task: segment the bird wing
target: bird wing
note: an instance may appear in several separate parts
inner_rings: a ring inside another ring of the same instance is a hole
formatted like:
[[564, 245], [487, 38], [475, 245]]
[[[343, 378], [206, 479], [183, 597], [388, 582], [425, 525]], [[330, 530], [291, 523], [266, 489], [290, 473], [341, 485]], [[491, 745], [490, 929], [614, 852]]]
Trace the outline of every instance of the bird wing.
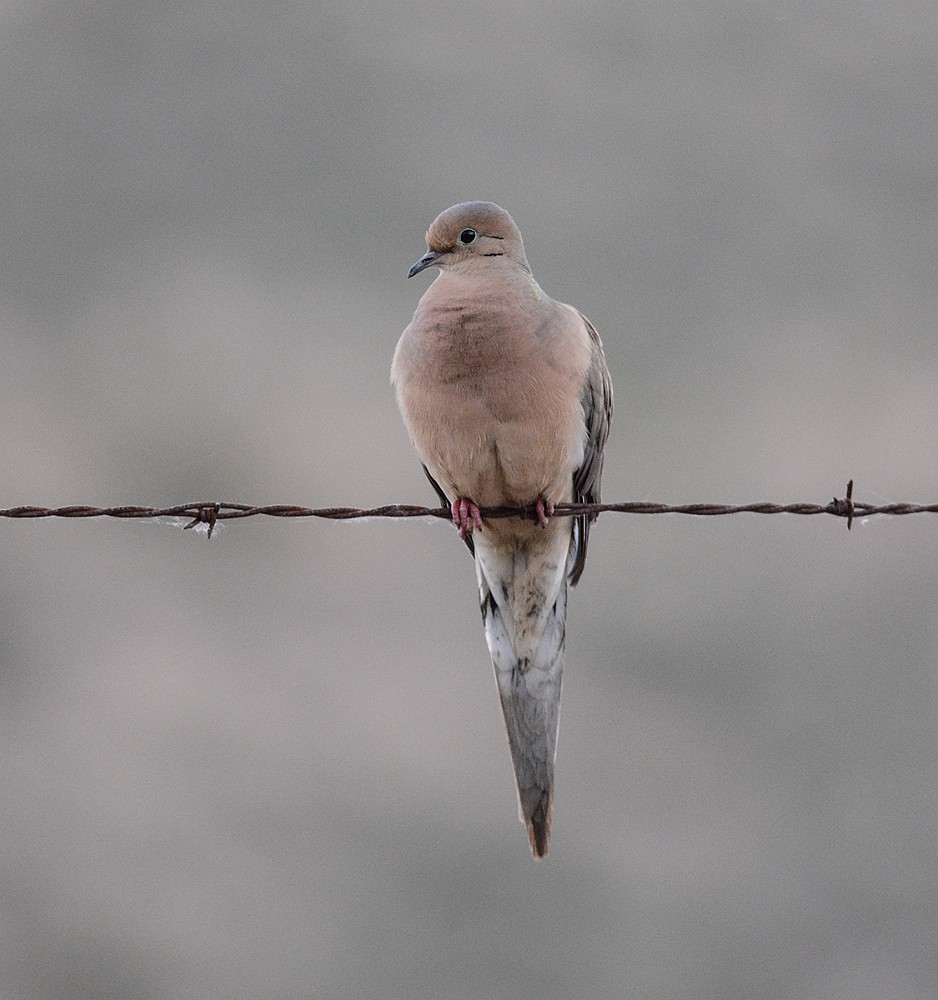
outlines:
[[[592, 348], [591, 359], [581, 393], [581, 403], [585, 420], [586, 442], [583, 460], [573, 475], [574, 501], [580, 503], [598, 503], [601, 499], [601, 479], [603, 464], [603, 451], [611, 423], [613, 407], [613, 393], [611, 381], [604, 357], [601, 340], [595, 328], [585, 316], [578, 314], [584, 323], [590, 338]], [[572, 586], [580, 580], [585, 563], [590, 524], [596, 516], [578, 515], [575, 520], [571, 549], [572, 563], [568, 578]]]

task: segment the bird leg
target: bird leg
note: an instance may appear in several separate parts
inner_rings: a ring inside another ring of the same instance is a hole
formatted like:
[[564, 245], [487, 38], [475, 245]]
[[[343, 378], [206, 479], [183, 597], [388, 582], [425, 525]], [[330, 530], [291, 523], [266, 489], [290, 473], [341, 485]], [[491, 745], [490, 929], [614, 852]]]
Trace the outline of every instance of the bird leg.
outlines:
[[458, 527], [460, 538], [465, 539], [468, 532], [474, 529], [481, 530], [483, 523], [479, 507], [472, 501], [465, 498], [460, 498], [453, 501], [451, 505], [451, 514], [453, 523]]
[[537, 517], [538, 523], [542, 528], [546, 528], [549, 519], [554, 513], [555, 506], [553, 502], [545, 499], [544, 497], [538, 497], [535, 504], [535, 509]]

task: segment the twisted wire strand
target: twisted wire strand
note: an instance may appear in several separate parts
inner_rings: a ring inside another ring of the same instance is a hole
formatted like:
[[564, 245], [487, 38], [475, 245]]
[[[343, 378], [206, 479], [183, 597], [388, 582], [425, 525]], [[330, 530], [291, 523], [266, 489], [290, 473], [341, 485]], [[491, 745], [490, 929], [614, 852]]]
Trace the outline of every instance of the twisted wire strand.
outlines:
[[[401, 504], [390, 504], [372, 508], [334, 507], [315, 508], [281, 504], [260, 506], [220, 501], [202, 501], [162, 507], [128, 505], [106, 507], [75, 505], [54, 507], [22, 506], [0, 509], [0, 517], [32, 519], [39, 518], [91, 518], [146, 519], [166, 517], [191, 518], [188, 529], [200, 524], [208, 525], [209, 536], [216, 522], [258, 516], [344, 520], [364, 518], [401, 518], [424, 517], [450, 518], [449, 508]], [[555, 505], [554, 516], [567, 517], [581, 515], [596, 517], [603, 513], [672, 514], [698, 516], [716, 516], [746, 513], [760, 514], [829, 515], [847, 519], [849, 529], [854, 518], [875, 515], [901, 516], [922, 513], [938, 513], [938, 504], [921, 504], [902, 502], [877, 505], [852, 500], [853, 484], [851, 479], [844, 497], [834, 498], [826, 504], [757, 502], [744, 504], [698, 503], [676, 505], [644, 501], [607, 503], [562, 503]], [[534, 506], [481, 508], [483, 520], [515, 517], [537, 520]]]

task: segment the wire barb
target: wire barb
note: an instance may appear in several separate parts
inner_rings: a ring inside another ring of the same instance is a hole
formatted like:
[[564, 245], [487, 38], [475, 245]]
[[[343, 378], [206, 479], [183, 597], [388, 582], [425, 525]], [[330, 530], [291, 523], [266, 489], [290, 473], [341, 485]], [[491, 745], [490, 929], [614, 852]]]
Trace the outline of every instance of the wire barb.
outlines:
[[218, 501], [208, 504], [200, 504], [196, 513], [190, 522], [184, 526], [184, 530], [191, 529], [200, 524], [208, 524], [207, 537], [211, 539], [218, 517], [220, 505]]
[[854, 483], [853, 478], [847, 483], [846, 496], [843, 498], [834, 498], [829, 506], [833, 508], [831, 512], [847, 518], [847, 529], [850, 530], [855, 512], [852, 496]]
[[[186, 530], [203, 523], [208, 525], [207, 535], [211, 537], [217, 522], [262, 515], [285, 518], [318, 518], [340, 520], [367, 518], [396, 518], [433, 517], [450, 520], [451, 514], [449, 507], [428, 507], [415, 505], [393, 504], [367, 509], [347, 507], [313, 508], [283, 504], [262, 506], [213, 501], [182, 504], [161, 508], [131, 505], [108, 507], [76, 505], [56, 507], [22, 506], [0, 509], [0, 518], [81, 518], [110, 517], [122, 519], [147, 519], [163, 517], [190, 518]], [[853, 500], [853, 479], [848, 482], [845, 497], [832, 499], [828, 504], [800, 503], [779, 504], [766, 502], [732, 505], [713, 503], [696, 503], [677, 505], [640, 501], [612, 503], [558, 503], [553, 511], [553, 517], [570, 517], [584, 515], [594, 518], [604, 513], [658, 514], [679, 514], [695, 516], [717, 516], [743, 513], [813, 515], [824, 514], [845, 518], [849, 530], [854, 518], [875, 515], [901, 516], [920, 513], [938, 513], [938, 504], [892, 503], [878, 506]], [[538, 517], [536, 506], [522, 508], [508, 507], [481, 508], [481, 516], [487, 520], [514, 517], [537, 521]]]

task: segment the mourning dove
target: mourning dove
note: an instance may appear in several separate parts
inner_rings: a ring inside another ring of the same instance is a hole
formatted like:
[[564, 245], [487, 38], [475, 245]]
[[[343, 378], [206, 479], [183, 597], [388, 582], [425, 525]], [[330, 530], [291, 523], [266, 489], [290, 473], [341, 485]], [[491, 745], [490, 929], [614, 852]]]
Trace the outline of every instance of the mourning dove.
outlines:
[[[492, 658], [515, 772], [521, 814], [535, 858], [547, 855], [551, 829], [554, 767], [563, 667], [567, 585], [578, 582], [584, 566], [590, 522], [587, 517], [551, 517], [556, 502], [599, 502], [603, 453], [612, 413], [612, 389], [599, 336], [588, 320], [573, 308], [549, 298], [533, 278], [518, 229], [508, 212], [489, 202], [471, 202], [453, 206], [437, 216], [426, 235], [428, 252], [410, 268], [409, 278], [434, 265], [441, 271], [420, 300], [412, 321], [397, 344], [391, 375], [403, 417], [428, 477], [474, 555], [486, 638]], [[490, 519], [483, 524], [479, 509], [492, 506], [534, 507], [538, 519]]]

